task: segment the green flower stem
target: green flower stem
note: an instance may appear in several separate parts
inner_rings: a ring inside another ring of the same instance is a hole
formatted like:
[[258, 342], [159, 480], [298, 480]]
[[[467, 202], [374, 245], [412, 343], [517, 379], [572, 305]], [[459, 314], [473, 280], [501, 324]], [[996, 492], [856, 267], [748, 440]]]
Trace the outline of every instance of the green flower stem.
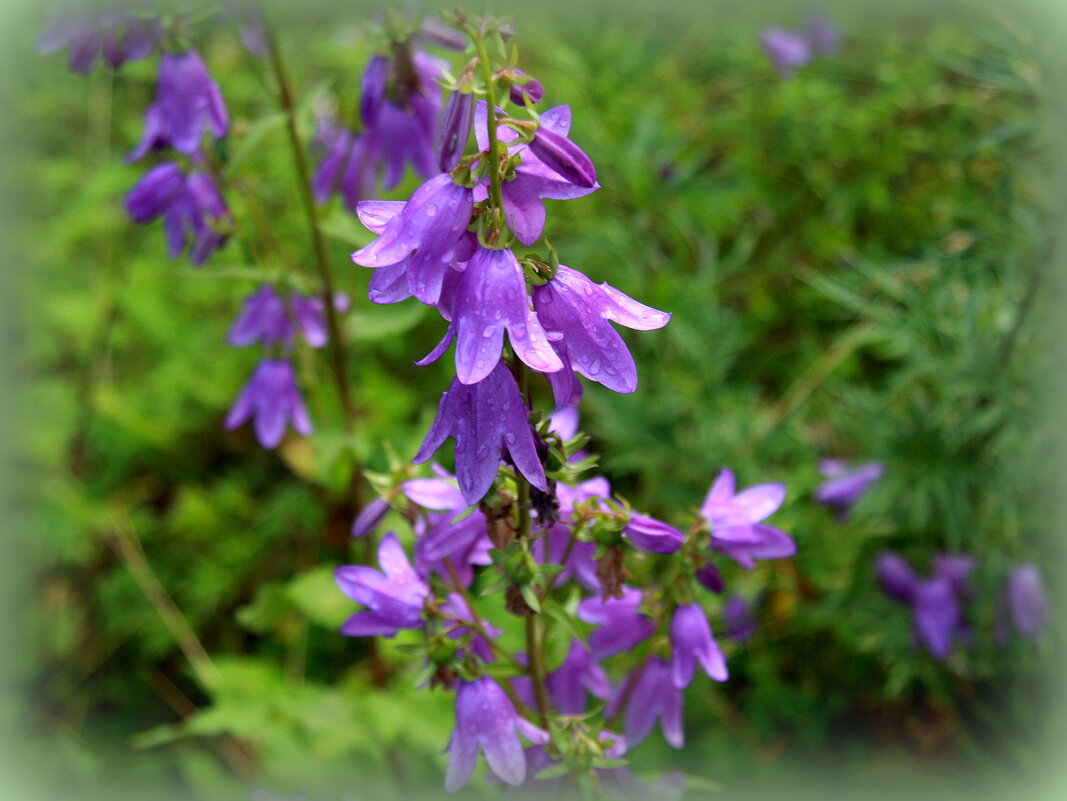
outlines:
[[467, 32], [475, 44], [485, 84], [487, 111], [487, 128], [489, 144], [489, 173], [490, 181], [489, 196], [494, 212], [492, 241], [494, 244], [500, 232], [497, 224], [503, 219], [504, 209], [502, 190], [502, 180], [500, 172], [500, 143], [497, 131], [495, 84], [492, 68], [484, 38], [478, 30], [468, 27]]
[[265, 28], [270, 62], [278, 85], [278, 103], [286, 118], [286, 127], [302, 204], [307, 220], [317, 267], [324, 288], [324, 304], [329, 337], [328, 346], [331, 366], [342, 409], [345, 432], [350, 438], [354, 431], [356, 414], [348, 376], [346, 355], [337, 313], [334, 305], [335, 281], [325, 241], [321, 231], [318, 210], [311, 192], [310, 173], [304, 148], [298, 133], [295, 107], [289, 78], [273, 27], [268, 24]]

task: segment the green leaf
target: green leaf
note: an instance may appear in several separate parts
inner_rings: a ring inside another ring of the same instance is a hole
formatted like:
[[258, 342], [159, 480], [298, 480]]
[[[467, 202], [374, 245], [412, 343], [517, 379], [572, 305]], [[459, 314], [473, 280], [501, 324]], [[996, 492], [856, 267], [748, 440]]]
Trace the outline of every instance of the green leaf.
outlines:
[[231, 173], [268, 135], [285, 124], [286, 115], [279, 111], [264, 116], [251, 125], [243, 136], [239, 145], [234, 151], [226, 167], [226, 173]]

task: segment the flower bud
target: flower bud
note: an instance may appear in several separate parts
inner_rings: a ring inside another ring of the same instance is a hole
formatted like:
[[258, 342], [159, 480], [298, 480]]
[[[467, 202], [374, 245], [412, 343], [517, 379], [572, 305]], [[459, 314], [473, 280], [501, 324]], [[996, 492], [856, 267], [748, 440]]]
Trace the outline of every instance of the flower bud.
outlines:
[[351, 535], [357, 538], [361, 538], [371, 533], [381, 522], [390, 508], [389, 504], [382, 498], [377, 498], [366, 505], [359, 513], [352, 524]]
[[596, 170], [588, 156], [576, 145], [567, 138], [544, 127], [540, 127], [529, 146], [532, 151], [544, 164], [574, 185], [584, 188], [593, 187], [596, 183]]
[[471, 128], [474, 99], [473, 94], [457, 92], [452, 94], [445, 109], [437, 132], [436, 147], [438, 158], [438, 167], [443, 172], [448, 172], [457, 165], [465, 151]]
[[[543, 97], [544, 91], [543, 85], [533, 77], [525, 83], [521, 84], [514, 84], [510, 87], [509, 94], [511, 102], [517, 105], [526, 105], [528, 101], [535, 104], [541, 101]], [[515, 70], [513, 75], [524, 77], [528, 75], [520, 70]]]
[[360, 112], [363, 123], [369, 126], [373, 125], [377, 119], [385, 97], [388, 78], [389, 63], [387, 57], [376, 55], [370, 61], [363, 75], [361, 90]]

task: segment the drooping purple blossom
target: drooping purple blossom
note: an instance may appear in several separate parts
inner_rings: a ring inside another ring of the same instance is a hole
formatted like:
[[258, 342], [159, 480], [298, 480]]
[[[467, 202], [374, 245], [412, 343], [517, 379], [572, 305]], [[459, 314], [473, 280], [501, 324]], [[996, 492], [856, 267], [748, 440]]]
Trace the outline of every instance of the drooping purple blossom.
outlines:
[[880, 582], [888, 595], [912, 607], [914, 635], [923, 644], [934, 658], [942, 661], [947, 658], [955, 641], [968, 639], [969, 631], [960, 602], [961, 597], [967, 593], [966, 577], [974, 565], [973, 558], [963, 555], [941, 555], [935, 559], [935, 574], [929, 579], [920, 579], [899, 555], [889, 552], [882, 552], [876, 558], [875, 569]]
[[652, 657], [636, 675], [621, 685], [605, 711], [607, 717], [614, 717], [625, 703], [625, 723], [623, 733], [628, 747], [633, 748], [647, 737], [659, 718], [665, 741], [674, 748], [681, 748], [685, 745], [682, 718], [683, 699], [681, 692], [674, 684], [671, 665], [658, 657]]
[[565, 352], [574, 371], [617, 392], [630, 393], [637, 388], [637, 375], [635, 363], [623, 340], [612, 326], [611, 321], [636, 330], [650, 330], [664, 327], [671, 315], [641, 304], [608, 284], [595, 284], [579, 271], [560, 265], [557, 274], [545, 284], [534, 288], [533, 301], [537, 316], [547, 331], [562, 333], [562, 339], [552, 344], [560, 351]]
[[804, 34], [814, 53], [823, 56], [832, 56], [836, 54], [840, 46], [841, 35], [838, 29], [825, 15], [818, 13], [812, 13], [805, 22]]
[[525, 106], [529, 103], [536, 104], [542, 101], [544, 90], [543, 85], [537, 80], [529, 76], [523, 70], [514, 70], [513, 75], [521, 79], [526, 79], [525, 82], [515, 82], [509, 88], [509, 98], [513, 104]]
[[642, 591], [636, 588], [625, 587], [621, 598], [610, 597], [606, 599], [597, 597], [583, 599], [578, 608], [578, 617], [586, 622], [600, 625], [589, 637], [589, 644], [593, 657], [598, 660], [629, 650], [655, 633], [656, 624], [639, 610], [642, 600]]
[[456, 343], [455, 357], [457, 378], [464, 384], [475, 384], [491, 373], [500, 360], [505, 330], [516, 355], [531, 368], [541, 373], [551, 373], [564, 368], [536, 314], [530, 309], [523, 271], [510, 249], [494, 250], [479, 247], [469, 261], [460, 281], [452, 314]]
[[228, 129], [228, 113], [219, 87], [212, 79], [197, 50], [189, 50], [183, 53], [164, 53], [160, 63], [156, 103], [146, 111], [144, 132], [139, 146], [127, 157], [127, 161], [138, 160], [151, 151], [170, 147], [182, 153], [193, 155], [199, 151], [204, 129], [208, 130], [217, 138], [225, 137]]
[[698, 663], [711, 678], [717, 681], [724, 681], [729, 677], [724, 656], [714, 638], [705, 612], [699, 604], [681, 605], [676, 609], [671, 623], [670, 636], [672, 651], [671, 669], [672, 680], [676, 688], [681, 689], [688, 687], [691, 682]]
[[[515, 179], [504, 182], [502, 188], [506, 222], [520, 242], [529, 246], [535, 243], [543, 231], [546, 217], [542, 199], [566, 200], [586, 196], [600, 187], [596, 184], [582, 186], [575, 184], [543, 162], [525, 143], [508, 147], [509, 156], [521, 156], [522, 161], [515, 169]], [[570, 131], [571, 113], [569, 106], [558, 106], [545, 112], [540, 117], [541, 129], [559, 137], [566, 137]], [[475, 131], [479, 149], [483, 151], [489, 149], [487, 105], [483, 100], [476, 108]], [[498, 127], [498, 134], [502, 142], [513, 142], [517, 137], [514, 131]], [[474, 200], [481, 203], [488, 195], [485, 184], [475, 187]]]
[[477, 503], [489, 490], [497, 474], [501, 458], [507, 453], [517, 468], [533, 486], [546, 493], [547, 482], [534, 439], [534, 432], [527, 418], [525, 403], [513, 376], [500, 362], [485, 379], [475, 384], [463, 384], [457, 377], [441, 398], [437, 416], [414, 460], [417, 465], [428, 460], [449, 436], [455, 440], [456, 473], [462, 495], [469, 505]]
[[1027, 563], [1020, 565], [1013, 569], [1005, 584], [1002, 603], [1006, 609], [1006, 617], [1017, 632], [1035, 643], [1041, 632], [1049, 622], [1049, 607], [1045, 589], [1041, 574], [1036, 565]]
[[225, 243], [226, 235], [219, 227], [229, 219], [229, 211], [213, 178], [207, 173], [195, 171], [186, 176], [175, 162], [167, 162], [151, 169], [128, 194], [125, 203], [128, 214], [137, 223], [146, 224], [162, 216], [170, 258], [177, 258], [184, 252], [191, 238], [192, 242], [189, 252], [190, 261], [195, 265], [203, 264], [213, 252]]
[[711, 527], [711, 548], [726, 554], [745, 567], [751, 569], [755, 559], [768, 559], [792, 556], [796, 550], [795, 544], [787, 533], [761, 522], [779, 508], [785, 497], [785, 485], [778, 483], [759, 484], [735, 494], [735, 477], [731, 470], [723, 469], [712, 485], [701, 508], [701, 516]]
[[287, 425], [291, 424], [294, 430], [304, 436], [312, 434], [312, 425], [299, 390], [291, 363], [287, 359], [268, 359], [261, 361], [229, 412], [225, 422], [226, 429], [232, 430], [252, 419], [257, 439], [264, 448], [273, 449], [282, 441]]
[[676, 528], [649, 516], [633, 513], [623, 530], [622, 535], [639, 549], [661, 554], [667, 554], [674, 553], [682, 547], [685, 538], [683, 533]]
[[[613, 688], [603, 669], [587, 648], [577, 639], [571, 645], [566, 657], [559, 667], [545, 676], [546, 687], [553, 710], [564, 715], [583, 715], [587, 710], [587, 693], [605, 701], [613, 695]], [[513, 678], [513, 686], [520, 700], [532, 708], [537, 707], [531, 680], [526, 675]]]
[[424, 626], [422, 615], [424, 601], [430, 596], [430, 588], [412, 569], [406, 554], [395, 533], [390, 532], [381, 541], [378, 551], [378, 561], [382, 571], [363, 565], [349, 565], [336, 568], [335, 579], [342, 592], [353, 600], [368, 608], [350, 616], [340, 631], [347, 636], [378, 636], [393, 637], [402, 629], [418, 629]]
[[843, 460], [837, 459], [823, 459], [819, 465], [819, 471], [826, 480], [815, 489], [814, 498], [816, 502], [845, 511], [859, 501], [884, 474], [885, 470], [884, 465], [878, 461], [872, 461], [853, 467]]
[[[255, 344], [292, 346], [297, 329], [309, 345], [316, 348], [324, 346], [328, 340], [328, 330], [325, 317], [325, 305], [322, 297], [310, 297], [294, 293], [285, 299], [269, 284], [264, 284], [261, 288], [245, 299], [242, 311], [231, 328], [228, 337], [228, 343], [235, 347], [243, 347]], [[339, 294], [335, 299], [335, 308], [342, 312], [348, 305], [348, 298]]]
[[157, 19], [116, 10], [94, 15], [86, 11], [65, 9], [47, 23], [37, 42], [37, 52], [47, 55], [69, 46], [69, 65], [72, 70], [84, 74], [90, 73], [98, 57], [114, 69], [125, 63], [145, 58], [153, 52], [164, 33], [162, 23]]
[[334, 193], [339, 191], [345, 206], [350, 212], [356, 213], [360, 202], [372, 191], [374, 180], [374, 160], [368, 151], [366, 139], [329, 120], [319, 120], [315, 138], [312, 144], [313, 148], [320, 156], [312, 181], [312, 194], [317, 203], [325, 203]]
[[804, 35], [780, 27], [768, 27], [760, 35], [761, 45], [780, 77], [786, 78], [792, 75], [796, 68], [808, 64], [812, 59], [812, 46]]
[[[372, 201], [369, 207], [376, 214], [396, 213], [380, 225], [380, 234], [373, 242], [352, 254], [352, 261], [362, 266], [376, 268], [401, 267], [410, 293], [429, 306], [437, 304], [446, 272], [450, 267], [470, 220], [473, 206], [471, 191], [452, 182], [450, 175], [442, 173], [423, 184], [399, 210], [393, 206], [383, 206], [380, 201]], [[368, 218], [362, 212], [360, 216], [366, 225]]]
[[[450, 593], [441, 605], [441, 610], [455, 621], [473, 624], [469, 626], [460, 625], [454, 627], [447, 636], [452, 639], [458, 639], [470, 636], [469, 646], [472, 653], [483, 662], [488, 663], [495, 661], [495, 657], [489, 644], [475, 625], [476, 610], [472, 609], [465, 598], [457, 593]], [[480, 628], [486, 635], [494, 640], [500, 637], [502, 632], [496, 627], [486, 621], [480, 621]], [[465, 648], [459, 648], [457, 652], [457, 659], [463, 659]]]
[[465, 152], [473, 121], [474, 94], [455, 91], [451, 95], [443, 113], [437, 132], [435, 144], [438, 155], [437, 167], [443, 172], [448, 172], [456, 166]]
[[475, 768], [479, 749], [483, 752], [490, 768], [500, 779], [511, 785], [521, 785], [526, 777], [526, 761], [519, 738], [520, 733], [532, 743], [544, 745], [550, 740], [548, 733], [528, 722], [518, 714], [504, 692], [492, 678], [484, 676], [471, 682], [460, 681], [456, 693], [456, 726], [446, 750], [450, 755], [445, 778], [445, 790], [454, 793], [466, 785]]
[[596, 575], [596, 546], [592, 543], [578, 541], [570, 544], [575, 535], [570, 526], [561, 523], [553, 526], [544, 532], [539, 545], [532, 549], [535, 557], [539, 562], [547, 564], [561, 564], [568, 547], [570, 551], [562, 570], [556, 577], [556, 584], [561, 585], [570, 580], [576, 580], [589, 590], [595, 592], [600, 591], [600, 583]]
[[732, 594], [726, 601], [723, 607], [722, 613], [725, 635], [739, 644], [749, 640], [755, 632], [758, 625], [758, 620], [753, 605], [740, 596]]

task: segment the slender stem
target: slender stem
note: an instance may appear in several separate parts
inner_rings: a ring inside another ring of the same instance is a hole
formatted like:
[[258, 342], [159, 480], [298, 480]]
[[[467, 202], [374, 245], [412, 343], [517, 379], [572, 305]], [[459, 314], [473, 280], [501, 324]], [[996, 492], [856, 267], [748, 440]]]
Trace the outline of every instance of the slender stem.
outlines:
[[471, 621], [457, 620], [461, 625], [473, 627], [478, 634], [483, 637], [490, 649], [499, 657], [523, 669], [527, 668], [513, 656], [499, 646], [488, 632], [477, 613], [477, 608], [472, 597], [460, 578], [451, 558], [447, 557], [444, 561], [453, 583], [453, 588], [463, 599], [471, 614]]
[[[490, 166], [489, 172], [490, 182], [489, 196], [498, 220], [503, 214], [504, 206], [502, 192], [502, 180], [500, 172], [500, 143], [497, 130], [495, 83], [491, 63], [483, 36], [477, 31], [469, 28], [468, 33], [476, 46], [483, 77], [486, 85], [487, 125]], [[494, 225], [494, 234], [499, 233]]]
[[296, 113], [291, 85], [279, 45], [272, 26], [265, 23], [266, 37], [270, 61], [278, 86], [278, 102], [286, 117], [286, 127], [300, 195], [308, 225], [317, 267], [323, 286], [325, 314], [329, 333], [329, 346], [330, 362], [341, 403], [346, 434], [350, 435], [354, 432], [355, 408], [349, 382], [344, 345], [337, 313], [334, 305], [335, 281], [325, 240], [321, 231], [318, 210], [312, 194], [309, 169], [305, 152], [297, 127]]
[[547, 728], [549, 714], [551, 706], [547, 690], [543, 653], [542, 631], [540, 615], [533, 614], [525, 618], [525, 629], [530, 678], [533, 688], [540, 721], [542, 728]]

